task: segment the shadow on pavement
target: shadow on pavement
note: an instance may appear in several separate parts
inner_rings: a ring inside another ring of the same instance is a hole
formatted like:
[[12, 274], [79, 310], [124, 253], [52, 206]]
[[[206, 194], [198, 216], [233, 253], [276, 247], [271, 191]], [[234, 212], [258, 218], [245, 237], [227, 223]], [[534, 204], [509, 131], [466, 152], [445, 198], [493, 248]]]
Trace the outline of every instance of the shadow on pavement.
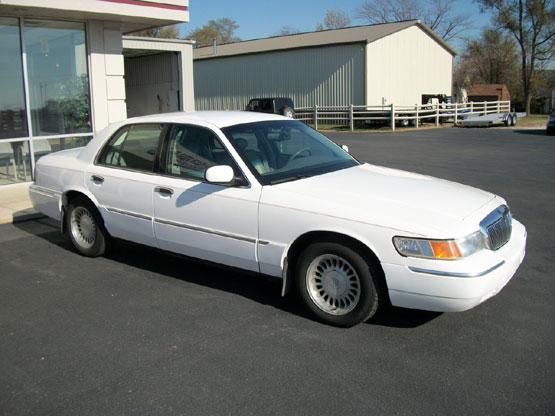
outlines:
[[[281, 286], [281, 280], [244, 271], [226, 268], [202, 261], [193, 260], [188, 258], [134, 243], [120, 240], [115, 240], [103, 258], [160, 275], [239, 295], [259, 303], [271, 306], [284, 311], [309, 319], [313, 319], [300, 304], [296, 296], [292, 294], [284, 298], [280, 296]], [[366, 324], [383, 326], [395, 328], [413, 328], [423, 325], [437, 317], [441, 313], [404, 309], [389, 306], [367, 321]], [[29, 234], [39, 237], [68, 251], [75, 252], [71, 244], [60, 232], [59, 222], [44, 218], [38, 220], [15, 223], [15, 227]]]
[[546, 136], [546, 132], [545, 128], [541, 128], [543, 129], [514, 129], [513, 132], [518, 134], [535, 135], [542, 136]]

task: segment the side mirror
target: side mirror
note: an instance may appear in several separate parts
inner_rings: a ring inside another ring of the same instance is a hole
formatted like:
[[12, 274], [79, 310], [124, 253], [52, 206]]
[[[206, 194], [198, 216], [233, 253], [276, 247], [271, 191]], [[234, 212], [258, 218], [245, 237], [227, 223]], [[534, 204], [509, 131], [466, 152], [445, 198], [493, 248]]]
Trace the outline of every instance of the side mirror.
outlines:
[[210, 183], [217, 184], [231, 184], [234, 180], [234, 173], [233, 169], [229, 166], [225, 165], [216, 165], [218, 166], [213, 166], [209, 168], [205, 171], [205, 180]]
[[345, 152], [349, 153], [349, 147], [346, 145], [342, 145], [341, 147]]

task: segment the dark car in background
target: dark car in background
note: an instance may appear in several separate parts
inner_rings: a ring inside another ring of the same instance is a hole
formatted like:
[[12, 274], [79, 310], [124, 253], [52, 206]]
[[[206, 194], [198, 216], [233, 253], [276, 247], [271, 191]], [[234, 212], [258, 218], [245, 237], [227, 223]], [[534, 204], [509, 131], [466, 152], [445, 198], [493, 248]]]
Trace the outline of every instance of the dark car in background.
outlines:
[[245, 110], [248, 111], [277, 114], [292, 118], [294, 117], [294, 104], [292, 99], [287, 97], [274, 97], [270, 98], [255, 98], [251, 99], [247, 105]]
[[553, 111], [550, 116], [546, 127], [546, 134], [549, 135], [555, 135], [555, 111]]

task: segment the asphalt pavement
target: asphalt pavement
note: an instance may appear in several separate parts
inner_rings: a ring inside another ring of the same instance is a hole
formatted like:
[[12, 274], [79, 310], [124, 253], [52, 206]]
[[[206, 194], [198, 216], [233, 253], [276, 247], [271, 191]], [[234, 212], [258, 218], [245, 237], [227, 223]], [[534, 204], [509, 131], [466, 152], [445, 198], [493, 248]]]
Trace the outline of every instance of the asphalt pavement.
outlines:
[[281, 299], [279, 282], [196, 263], [128, 243], [119, 244], [107, 257], [92, 259], [77, 255], [59, 233], [57, 223], [44, 219], [0, 226], [0, 415], [353, 415], [546, 415], [555, 413], [555, 310], [554, 306], [555, 188], [555, 138], [530, 130], [484, 129], [436, 129], [405, 132], [327, 134], [363, 161], [438, 176], [489, 190], [506, 198], [513, 213], [528, 229], [527, 255], [516, 276], [500, 294], [469, 312], [442, 314], [393, 308], [352, 329], [337, 329], [311, 320], [292, 298]]

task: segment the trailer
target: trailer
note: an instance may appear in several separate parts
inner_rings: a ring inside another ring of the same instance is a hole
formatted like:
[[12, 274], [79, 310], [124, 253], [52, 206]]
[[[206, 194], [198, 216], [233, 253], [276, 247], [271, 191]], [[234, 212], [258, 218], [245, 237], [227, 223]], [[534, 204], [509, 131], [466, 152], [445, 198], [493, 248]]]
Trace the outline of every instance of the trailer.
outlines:
[[515, 126], [520, 116], [517, 112], [506, 112], [504, 113], [497, 113], [482, 115], [473, 115], [470, 113], [467, 115], [461, 115], [461, 120], [459, 123], [459, 127], [483, 127], [504, 126]]

